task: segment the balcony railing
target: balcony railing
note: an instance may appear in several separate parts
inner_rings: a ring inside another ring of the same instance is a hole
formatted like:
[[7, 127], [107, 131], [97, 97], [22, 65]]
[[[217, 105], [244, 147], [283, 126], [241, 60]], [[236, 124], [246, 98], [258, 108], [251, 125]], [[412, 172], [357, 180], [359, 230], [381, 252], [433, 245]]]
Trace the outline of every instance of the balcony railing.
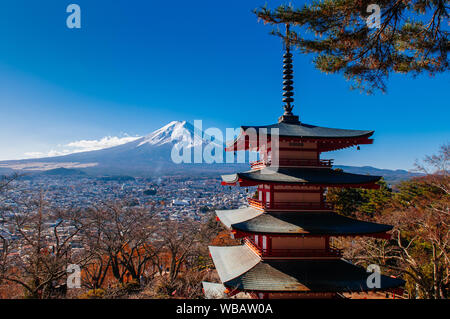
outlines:
[[244, 239], [245, 244], [251, 248], [256, 254], [262, 257], [273, 258], [298, 257], [342, 257], [342, 250], [334, 247], [330, 247], [329, 249], [263, 249], [258, 246], [249, 238]]
[[[301, 167], [330, 167], [334, 164], [332, 159], [322, 159], [318, 160], [312, 159], [279, 159], [278, 166]], [[253, 169], [262, 168], [260, 167], [266, 166], [270, 166], [271, 164], [271, 160], [263, 161], [265, 160], [258, 160], [260, 161], [251, 162], [250, 164]]]
[[259, 209], [270, 210], [274, 209], [289, 210], [297, 209], [306, 210], [333, 210], [333, 205], [329, 203], [325, 202], [272, 202], [268, 203], [257, 199], [251, 198], [247, 198], [249, 205], [255, 208]]

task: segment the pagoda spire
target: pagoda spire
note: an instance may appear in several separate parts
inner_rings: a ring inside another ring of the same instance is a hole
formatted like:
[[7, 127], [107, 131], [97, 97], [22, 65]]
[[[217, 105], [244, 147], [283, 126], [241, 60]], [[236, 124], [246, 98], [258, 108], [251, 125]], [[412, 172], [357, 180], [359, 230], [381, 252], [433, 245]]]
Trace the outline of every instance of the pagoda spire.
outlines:
[[286, 23], [286, 33], [284, 46], [285, 50], [283, 57], [283, 97], [284, 97], [282, 101], [285, 103], [283, 107], [284, 109], [284, 114], [279, 118], [279, 122], [289, 123], [296, 124], [300, 123], [299, 121], [299, 117], [293, 114], [292, 111], [294, 105], [290, 104], [294, 102], [293, 82], [292, 55], [290, 51], [290, 25]]

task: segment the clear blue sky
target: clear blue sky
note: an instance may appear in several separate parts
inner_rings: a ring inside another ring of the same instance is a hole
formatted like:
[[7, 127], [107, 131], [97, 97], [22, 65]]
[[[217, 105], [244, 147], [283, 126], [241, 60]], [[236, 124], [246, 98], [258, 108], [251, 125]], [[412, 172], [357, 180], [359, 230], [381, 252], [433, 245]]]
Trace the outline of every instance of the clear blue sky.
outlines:
[[[9, 0], [0, 3], [0, 159], [15, 159], [23, 157], [26, 152], [46, 152], [57, 146], [84, 139], [99, 139], [106, 136], [145, 135], [173, 120], [203, 119], [204, 127], [237, 127], [241, 125], [274, 123], [281, 113], [281, 82], [282, 52], [280, 40], [268, 34], [271, 28], [258, 22], [251, 10], [264, 4], [265, 0], [194, 1], [54, 0]], [[388, 93], [370, 96], [349, 90], [349, 84], [342, 76], [319, 73], [311, 63], [312, 56], [296, 54], [294, 59], [295, 79], [295, 111], [305, 123], [332, 127], [375, 130], [375, 145], [363, 146], [359, 152], [348, 150], [322, 156], [335, 158], [338, 164], [367, 165], [384, 168], [411, 168], [415, 160], [437, 151], [439, 145], [450, 141], [449, 74], [433, 77], [425, 76], [414, 79], [403, 75], [392, 75], [388, 83]], [[75, 30], [66, 28], [66, 6], [71, 3], [78, 3], [82, 10], [82, 30]], [[282, 1], [268, 1], [269, 6], [277, 6]], [[304, 3], [297, 0], [294, 5]]]

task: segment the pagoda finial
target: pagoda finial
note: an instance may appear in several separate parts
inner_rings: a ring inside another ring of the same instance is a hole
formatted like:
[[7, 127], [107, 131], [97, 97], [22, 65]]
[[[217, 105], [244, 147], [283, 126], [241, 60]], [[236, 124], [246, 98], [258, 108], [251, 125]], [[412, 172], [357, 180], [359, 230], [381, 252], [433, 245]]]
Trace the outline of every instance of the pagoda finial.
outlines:
[[290, 27], [289, 23], [286, 24], [286, 28], [285, 45], [284, 43], [285, 51], [283, 58], [283, 97], [284, 97], [282, 101], [285, 103], [283, 107], [285, 112], [279, 119], [279, 122], [292, 123], [299, 123], [299, 117], [292, 114], [293, 105], [290, 104], [294, 102], [293, 94], [293, 78], [292, 59], [292, 55], [290, 52]]

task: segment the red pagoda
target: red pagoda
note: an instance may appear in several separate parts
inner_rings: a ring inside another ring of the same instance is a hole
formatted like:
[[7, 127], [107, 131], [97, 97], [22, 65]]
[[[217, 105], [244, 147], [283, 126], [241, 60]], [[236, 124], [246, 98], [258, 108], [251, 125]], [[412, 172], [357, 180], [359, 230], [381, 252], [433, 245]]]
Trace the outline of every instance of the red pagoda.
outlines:
[[[240, 151], [247, 150], [259, 152], [259, 161], [251, 163], [251, 171], [222, 176], [222, 185], [257, 186], [256, 195], [248, 199], [248, 207], [237, 209], [216, 211], [217, 217], [231, 232], [233, 237], [242, 240], [242, 245], [223, 247], [209, 246], [210, 253], [222, 284], [202, 283], [207, 296], [231, 296], [240, 292], [248, 293], [254, 298], [335, 298], [346, 292], [361, 292], [394, 288], [405, 284], [402, 280], [382, 275], [379, 287], [369, 288], [367, 282], [369, 272], [342, 259], [342, 251], [331, 244], [330, 238], [342, 236], [365, 236], [388, 238], [392, 226], [357, 220], [334, 213], [331, 204], [326, 201], [326, 189], [332, 187], [350, 187], [375, 189], [379, 187], [376, 183], [382, 177], [346, 173], [332, 168], [332, 160], [320, 159], [321, 153], [338, 150], [362, 144], [372, 144], [373, 131], [367, 131], [329, 128], [301, 123], [293, 113], [293, 83], [292, 57], [287, 40], [285, 47], [283, 79], [284, 113], [275, 124], [263, 126], [241, 127], [241, 134], [227, 147], [226, 151]], [[252, 144], [248, 132], [252, 130], [258, 134], [257, 142]], [[267, 132], [267, 138], [260, 139], [260, 132]]]

